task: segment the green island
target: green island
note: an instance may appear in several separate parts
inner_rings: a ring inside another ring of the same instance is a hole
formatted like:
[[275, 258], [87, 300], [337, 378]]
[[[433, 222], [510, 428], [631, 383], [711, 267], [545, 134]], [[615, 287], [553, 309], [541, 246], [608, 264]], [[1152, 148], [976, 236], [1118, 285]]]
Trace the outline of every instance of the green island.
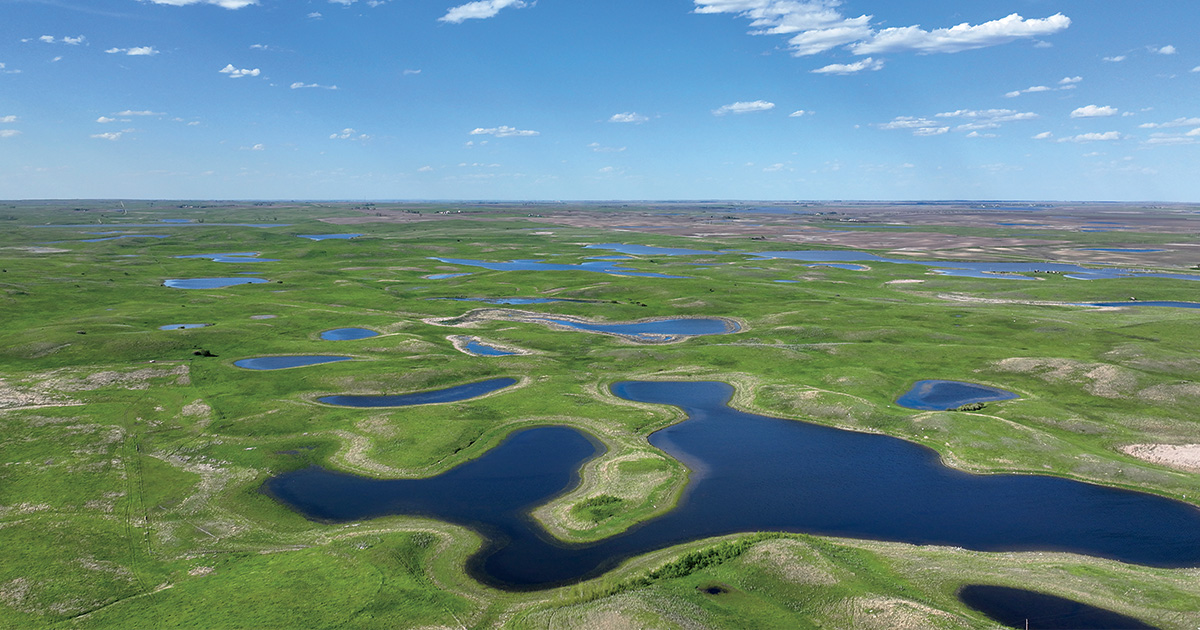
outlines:
[[[1200, 568], [1159, 568], [1058, 551], [987, 551], [766, 531], [695, 540], [634, 557], [603, 576], [549, 589], [526, 591], [489, 588], [468, 576], [467, 561], [484, 541], [473, 530], [409, 514], [336, 524], [306, 519], [260, 490], [273, 476], [314, 466], [381, 479], [428, 478], [478, 458], [519, 428], [554, 425], [577, 428], [604, 445], [572, 485], [530, 516], [564, 544], [606, 539], [672, 510], [689, 480], [689, 467], [649, 444], [647, 436], [684, 418], [679, 409], [618, 399], [608, 387], [624, 380], [724, 381], [734, 386], [733, 408], [764, 415], [895, 437], [933, 449], [947, 466], [970, 472], [1049, 475], [1200, 504], [1200, 309], [1144, 306], [1137, 302], [1196, 301], [1200, 284], [1179, 276], [1200, 274], [1200, 207], [1182, 204], [926, 204], [846, 203], [775, 204], [777, 213], [753, 214], [756, 204], [686, 202], [632, 204], [188, 202], [75, 200], [0, 202], [0, 551], [0, 628], [994, 628], [997, 624], [957, 599], [960, 586], [980, 583], [1031, 589], [1112, 610], [1164, 629], [1200, 627]], [[672, 318], [722, 318], [737, 332], [659, 339], [584, 332], [541, 323], [546, 316], [572, 322], [630, 323]], [[350, 408], [321, 403], [325, 395], [404, 395], [501, 377], [518, 382], [476, 400], [406, 407]], [[897, 406], [896, 398], [922, 379], [967, 381], [1014, 392], [1020, 398], [922, 411]], [[1097, 269], [1135, 269], [1144, 275], [1086, 280], [1049, 268], [1019, 274], [951, 275], [908, 260], [1070, 263]], [[534, 261], [578, 266], [619, 252], [585, 246], [611, 244], [703, 250], [683, 257], [647, 249], [610, 262], [620, 270], [496, 270], [445, 260]], [[886, 259], [848, 268], [750, 254], [798, 250], [864, 252]], [[352, 359], [275, 371], [235, 367], [242, 358], [335, 354]], [[266, 280], [212, 289], [171, 289], [166, 280], [220, 277]], [[366, 328], [377, 336], [329, 342], [321, 332], [345, 327]], [[182, 257], [218, 252], [264, 259], [227, 262]], [[495, 305], [461, 299], [551, 298], [557, 301]], [[507, 352], [479, 357], [465, 350], [470, 339]]]

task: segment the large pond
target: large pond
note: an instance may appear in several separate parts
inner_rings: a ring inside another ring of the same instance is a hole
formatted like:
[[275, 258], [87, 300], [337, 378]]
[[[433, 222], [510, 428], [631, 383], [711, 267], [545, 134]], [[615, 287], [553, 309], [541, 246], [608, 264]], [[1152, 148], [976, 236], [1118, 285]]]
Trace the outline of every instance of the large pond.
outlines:
[[1196, 309], [1200, 308], [1200, 303], [1195, 302], [1138, 300], [1138, 301], [1100, 302], [1088, 303], [1085, 305], [1103, 307], [1137, 307], [1141, 306], [1183, 308]]
[[318, 355], [293, 355], [289, 356], [271, 356], [242, 359], [234, 362], [234, 366], [254, 370], [274, 370], [308, 366], [352, 360], [352, 357], [344, 356]]
[[686, 464], [693, 471], [678, 507], [665, 515], [595, 544], [560, 545], [530, 519], [529, 511], [577, 484], [577, 470], [601, 449], [582, 433], [567, 427], [540, 427], [517, 431], [485, 455], [430, 479], [376, 480], [311, 467], [268, 479], [263, 490], [309, 518], [332, 522], [354, 521], [392, 514], [422, 515], [474, 528], [489, 541], [468, 563], [468, 572], [485, 583], [515, 589], [542, 588], [598, 575], [632, 556], [693, 539], [750, 531], [783, 531], [961, 547], [987, 551], [1048, 550], [1069, 551], [1146, 565], [1172, 567], [1200, 565], [1200, 508], [1156, 496], [1051, 477], [1027, 475], [973, 475], [945, 467], [936, 452], [905, 440], [741, 412], [726, 406], [734, 388], [719, 382], [630, 382], [614, 384], [613, 393], [629, 401], [680, 406], [689, 419], [651, 434], [648, 442]]
[[170, 288], [187, 289], [214, 289], [246, 284], [256, 284], [267, 283], [267, 280], [260, 278], [245, 277], [237, 278], [226, 277], [222, 278], [203, 278], [181, 279], [169, 279], [164, 281], [163, 285]]
[[636, 255], [690, 256], [695, 255], [719, 255], [736, 252], [728, 251], [701, 250], [682, 248], [674, 248], [614, 243], [588, 244], [585, 248], [592, 249], [600, 249], [619, 252], [623, 254]]
[[921, 410], [946, 410], [972, 403], [984, 403], [1018, 398], [1017, 394], [1000, 389], [972, 383], [943, 380], [923, 380], [915, 383], [912, 388], [896, 400], [897, 404], [907, 408]]
[[517, 354], [515, 352], [504, 350], [477, 340], [471, 339], [462, 345], [465, 351], [476, 356], [492, 357], [507, 356], [512, 356]]
[[731, 320], [708, 318], [672, 318], [653, 321], [620, 324], [606, 323], [591, 323], [551, 317], [528, 317], [528, 321], [564, 327], [580, 331], [611, 334], [630, 338], [640, 341], [673, 341], [682, 337], [691, 336], [718, 335], [734, 333], [740, 330], [740, 326]]
[[320, 333], [320, 339], [325, 340], [341, 341], [348, 340], [357, 340], [375, 337], [379, 335], [377, 331], [361, 328], [355, 328], [339, 328], [324, 331]]
[[365, 408], [384, 407], [396, 407], [466, 401], [516, 384], [516, 379], [504, 377], [461, 385], [443, 389], [396, 395], [338, 395], [322, 397], [317, 400], [323, 403], [340, 406]]
[[1092, 606], [1064, 598], [1022, 589], [989, 585], [967, 585], [958, 590], [958, 597], [966, 605], [1011, 628], [1035, 630], [1049, 629], [1058, 630], [1154, 630], [1154, 627], [1133, 618], [1108, 610]]
[[208, 259], [215, 262], [230, 263], [278, 262], [278, 259], [270, 259], [258, 258], [259, 252], [235, 252], [232, 253], [196, 254], [175, 256], [175, 258], [184, 259]]
[[627, 276], [667, 278], [679, 278], [684, 277], [648, 272], [640, 272], [628, 269], [611, 261], [596, 260], [575, 264], [549, 263], [534, 259], [528, 260], [516, 260], [505, 262], [488, 262], [471, 259], [439, 258], [432, 259], [446, 263], [485, 268], [489, 270], [508, 271], [518, 270], [529, 271], [582, 271]]

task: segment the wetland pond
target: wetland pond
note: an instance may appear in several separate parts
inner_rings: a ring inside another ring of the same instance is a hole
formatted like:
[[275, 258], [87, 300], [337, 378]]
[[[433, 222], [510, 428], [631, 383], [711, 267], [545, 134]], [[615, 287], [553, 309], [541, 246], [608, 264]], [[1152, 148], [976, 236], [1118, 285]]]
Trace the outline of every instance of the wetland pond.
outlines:
[[437, 257], [432, 259], [444, 263], [478, 267], [496, 271], [584, 271], [616, 275], [642, 277], [671, 278], [680, 278], [684, 277], [648, 272], [640, 272], [622, 267], [612, 261], [594, 260], [577, 264], [548, 263], [535, 259], [514, 260], [506, 262], [487, 262], [479, 260], [469, 259], [443, 258]]
[[967, 606], [1008, 627], [1014, 628], [1069, 630], [1156, 630], [1152, 627], [1136, 619], [1108, 610], [1055, 596], [1017, 588], [987, 585], [967, 585], [958, 590], [957, 597]]
[[944, 410], [951, 410], [963, 405], [974, 403], [982, 403], [1016, 399], [1018, 395], [1004, 390], [972, 383], [942, 380], [923, 380], [915, 383], [912, 388], [896, 400], [896, 404], [910, 409], [939, 411]]
[[327, 404], [339, 406], [364, 408], [395, 407], [465, 401], [508, 387], [517, 383], [516, 379], [504, 377], [456, 386], [438, 390], [424, 391], [398, 395], [338, 395], [322, 397], [317, 401]]
[[235, 252], [233, 253], [198, 254], [174, 256], [175, 258], [182, 259], [207, 259], [215, 262], [226, 263], [243, 263], [266, 262], [278, 262], [280, 259], [270, 259], [258, 258], [259, 252]]
[[730, 320], [711, 318], [673, 318], [651, 321], [619, 324], [613, 323], [591, 323], [551, 317], [531, 316], [526, 321], [564, 327], [587, 332], [605, 333], [629, 338], [639, 341], [673, 341], [681, 337], [731, 334], [739, 331], [741, 326]]
[[489, 357], [510, 356], [516, 355], [516, 352], [509, 351], [498, 348], [475, 339], [471, 339], [463, 344], [463, 349], [468, 353], [477, 356]]
[[169, 324], [158, 327], [159, 330], [175, 330], [196, 329], [210, 326], [212, 324], [202, 323], [192, 323], [190, 324]]
[[468, 573], [485, 583], [507, 589], [533, 590], [595, 577], [633, 556], [692, 540], [739, 532], [780, 531], [958, 547], [986, 551], [1069, 551], [1155, 567], [1200, 566], [1200, 508], [1162, 497], [1052, 477], [1029, 475], [974, 475], [943, 466], [936, 451], [900, 439], [741, 412], [727, 406], [734, 388], [721, 382], [626, 382], [612, 385], [613, 394], [630, 401], [681, 407], [688, 419], [649, 435], [649, 443], [686, 464], [692, 473], [676, 509], [622, 533], [589, 545], [555, 542], [531, 517], [529, 511], [577, 485], [580, 467], [604, 448], [574, 428], [551, 426], [516, 430], [490, 452], [428, 479], [377, 480], [311, 467], [272, 477], [262, 490], [312, 520], [346, 522], [397, 514], [425, 516], [469, 527], [483, 535], [486, 544], [467, 564]]
[[224, 278], [202, 278], [180, 279], [169, 279], [164, 281], [163, 285], [170, 288], [187, 289], [214, 289], [246, 284], [255, 284], [268, 283], [266, 279], [248, 277], [236, 278], [226, 277]]
[[368, 329], [350, 327], [352, 328], [339, 328], [324, 331], [320, 333], [320, 339], [325, 340], [336, 341], [357, 340], [370, 338], [378, 336], [378, 332]]
[[352, 360], [353, 357], [324, 355], [289, 355], [287, 356], [271, 356], [242, 359], [234, 362], [235, 366], [246, 369], [255, 370], [278, 370]]
[[1136, 307], [1140, 306], [1200, 309], [1200, 303], [1194, 302], [1173, 301], [1129, 300], [1131, 301], [1086, 303], [1083, 305], [1102, 307]]

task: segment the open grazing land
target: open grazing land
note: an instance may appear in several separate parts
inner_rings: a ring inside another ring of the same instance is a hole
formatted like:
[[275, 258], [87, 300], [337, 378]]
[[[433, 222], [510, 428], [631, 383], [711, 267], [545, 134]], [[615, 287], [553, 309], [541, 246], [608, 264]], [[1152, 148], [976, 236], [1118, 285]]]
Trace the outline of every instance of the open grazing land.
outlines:
[[997, 628], [999, 622], [959, 599], [971, 584], [1024, 589], [1100, 608], [1160, 629], [1200, 626], [1200, 206], [1081, 203], [363, 203], [112, 201], [0, 201], [0, 628], [95, 629], [166, 628], [580, 628]]

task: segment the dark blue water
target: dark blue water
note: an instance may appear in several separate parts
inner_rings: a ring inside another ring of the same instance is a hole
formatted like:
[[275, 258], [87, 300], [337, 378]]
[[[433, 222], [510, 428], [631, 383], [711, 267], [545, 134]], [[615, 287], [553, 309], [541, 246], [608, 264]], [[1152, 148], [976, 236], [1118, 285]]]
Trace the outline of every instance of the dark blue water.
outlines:
[[1155, 628], [1136, 619], [1107, 610], [1056, 596], [1016, 588], [988, 585], [965, 585], [958, 591], [958, 597], [964, 604], [1011, 628], [1037, 630], [1047, 629], [1062, 630], [1151, 630]]
[[436, 390], [397, 395], [338, 395], [319, 398], [319, 402], [333, 405], [364, 408], [383, 407], [395, 407], [463, 401], [479, 397], [497, 390], [508, 387], [516, 383], [516, 378], [496, 378], [483, 381]]
[[978, 402], [990, 402], [1014, 399], [1020, 397], [1011, 392], [978, 384], [943, 380], [923, 380], [915, 383], [911, 389], [896, 400], [897, 404], [906, 408], [922, 410], [943, 410], [954, 409], [962, 405]]
[[315, 241], [332, 240], [347, 240], [362, 236], [364, 234], [323, 234], [321, 235], [297, 235], [298, 237], [311, 239]]
[[648, 272], [639, 272], [627, 269], [610, 261], [602, 261], [598, 260], [574, 264], [546, 263], [539, 260], [515, 260], [507, 262], [487, 262], [469, 259], [432, 258], [441, 262], [461, 265], [479, 267], [491, 270], [506, 271], [520, 270], [525, 271], [583, 271], [616, 275], [644, 277], [671, 278], [679, 278], [684, 277]]
[[243, 359], [234, 362], [234, 366], [254, 370], [274, 370], [308, 366], [336, 362], [351, 360], [353, 357], [322, 355], [305, 355], [301, 356], [272, 356]]
[[194, 223], [194, 220], [190, 219], [159, 219], [159, 222], [163, 223], [178, 224], [185, 224]]
[[170, 288], [187, 289], [213, 289], [245, 284], [254, 284], [267, 283], [267, 280], [259, 278], [227, 278], [203, 278], [181, 279], [169, 279], [164, 281], [163, 285]]
[[1186, 274], [1147, 272], [1117, 268], [1095, 269], [1068, 263], [1038, 262], [996, 262], [940, 261], [886, 258], [864, 252], [840, 250], [803, 250], [755, 253], [750, 254], [759, 258], [796, 260], [810, 262], [874, 262], [926, 266], [946, 275], [986, 278], [1029, 279], [1016, 274], [1042, 272], [1053, 272], [1062, 274], [1069, 278], [1089, 280], [1093, 279], [1140, 278], [1154, 277], [1200, 281], [1200, 274]]
[[373, 330], [361, 328], [339, 328], [323, 331], [320, 335], [321, 340], [332, 340], [336, 341], [365, 339], [374, 337], [380, 334]]
[[[88, 243], [109, 241], [130, 238], [153, 238], [158, 239], [169, 238], [169, 235], [139, 234], [129, 234], [125, 235], [115, 236], [100, 238], [79, 240], [78, 242], [84, 242]], [[57, 241], [60, 242], [72, 242], [70, 241]]]
[[1050, 477], [1027, 475], [972, 475], [943, 466], [936, 451], [889, 436], [853, 432], [736, 411], [726, 406], [734, 388], [719, 382], [629, 382], [614, 384], [612, 393], [627, 400], [681, 407], [689, 419], [651, 434], [649, 443], [688, 465], [692, 472], [678, 507], [665, 515], [592, 545], [558, 544], [528, 518], [528, 510], [573, 487], [576, 470], [598, 450], [583, 434], [566, 427], [541, 427], [517, 431], [488, 454], [426, 480], [381, 481], [312, 468], [273, 477], [263, 489], [309, 518], [338, 523], [392, 514], [418, 514], [470, 526], [489, 539], [486, 548], [468, 563], [468, 572], [487, 584], [520, 589], [541, 588], [595, 576], [629, 557], [690, 540], [738, 532], [782, 531], [953, 546], [986, 551], [1050, 550], [1074, 552], [1152, 566], [1200, 566], [1200, 508], [1160, 497]]
[[682, 336], [695, 336], [728, 334], [736, 332], [741, 329], [736, 323], [719, 319], [697, 318], [682, 318], [623, 324], [595, 324], [548, 317], [536, 317], [529, 320], [535, 322], [553, 324], [581, 331], [615, 334], [641, 340], [670, 341]]
[[198, 254], [174, 256], [175, 258], [184, 259], [208, 259], [215, 262], [230, 263], [278, 262], [278, 259], [269, 259], [257, 258], [259, 252], [237, 252], [235, 253]]
[[511, 356], [517, 354], [513, 352], [503, 350], [476, 340], [471, 340], [464, 345], [464, 349], [470, 353], [479, 356], [487, 356], [491, 357], [504, 356]]
[[1088, 303], [1087, 305], [1093, 306], [1112, 307], [1132, 307], [1141, 306], [1164, 307], [1182, 308], [1195, 309], [1200, 308], [1200, 303], [1193, 302], [1171, 301], [1131, 301], [1106, 302]]
[[630, 244], [608, 243], [590, 244], [584, 248], [608, 250], [630, 255], [652, 255], [675, 256], [710, 255], [720, 255], [727, 252], [708, 250], [701, 250], [681, 248], [671, 248]]
[[204, 323], [193, 323], [191, 324], [172, 324], [161, 326], [160, 325], [159, 330], [170, 330], [193, 329], [210, 326], [210, 324]]
[[447, 279], [466, 276], [471, 275], [471, 273], [443, 273], [439, 274], [433, 274], [425, 276], [426, 279], [435, 279], [433, 280]]

